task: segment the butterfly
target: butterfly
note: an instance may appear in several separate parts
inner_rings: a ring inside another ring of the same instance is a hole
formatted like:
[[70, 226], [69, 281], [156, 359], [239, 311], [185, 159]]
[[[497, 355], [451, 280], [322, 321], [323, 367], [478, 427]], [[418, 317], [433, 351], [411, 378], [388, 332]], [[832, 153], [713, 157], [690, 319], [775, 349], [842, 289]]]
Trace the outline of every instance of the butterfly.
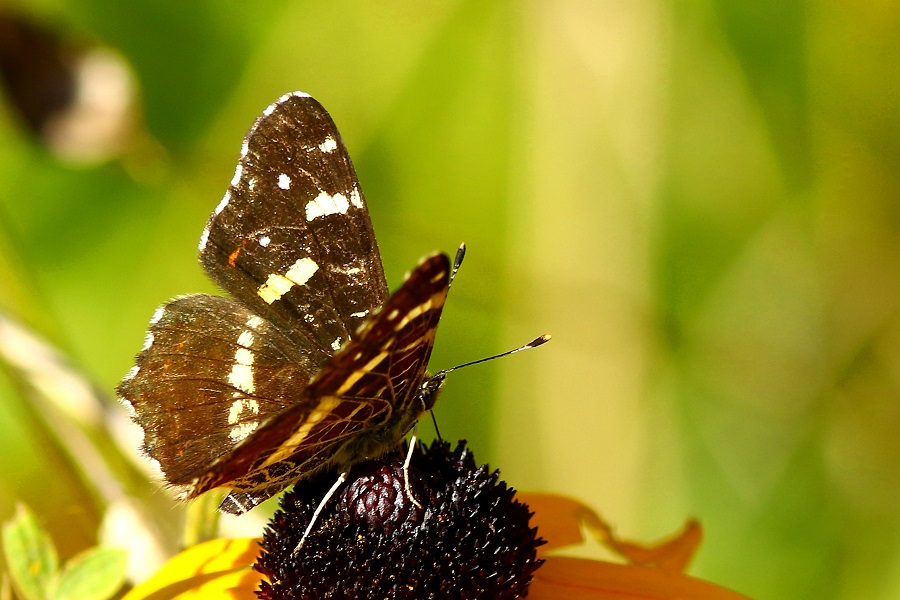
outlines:
[[353, 464], [397, 447], [422, 414], [432, 408], [444, 376], [429, 377], [426, 368], [453, 273], [462, 259], [462, 248], [454, 263], [443, 253], [425, 258], [390, 296], [369, 213], [351, 160], [331, 117], [313, 97], [297, 91], [281, 98], [264, 110], [245, 137], [233, 179], [202, 233], [199, 246], [200, 260], [208, 275], [232, 297], [196, 294], [179, 297], [155, 310], [136, 363], [118, 387], [118, 395], [144, 433], [143, 452], [158, 463], [167, 483], [185, 500], [222, 486], [231, 490], [218, 508], [226, 513], [241, 514], [298, 481], [327, 470], [345, 471]]

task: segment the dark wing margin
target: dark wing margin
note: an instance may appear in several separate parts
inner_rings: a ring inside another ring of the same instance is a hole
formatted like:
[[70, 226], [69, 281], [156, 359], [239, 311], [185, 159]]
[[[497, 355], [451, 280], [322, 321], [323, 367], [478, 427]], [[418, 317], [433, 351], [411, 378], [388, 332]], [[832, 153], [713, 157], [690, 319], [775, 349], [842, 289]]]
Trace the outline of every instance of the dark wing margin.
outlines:
[[354, 463], [384, 452], [397, 445], [425, 408], [415, 401], [426, 375], [426, 368], [434, 343], [435, 333], [449, 286], [450, 260], [445, 254], [429, 257], [412, 271], [403, 284], [389, 299], [383, 308], [374, 312], [357, 336], [325, 364], [303, 393], [304, 399], [269, 418], [229, 453], [221, 457], [190, 488], [187, 495], [193, 497], [216, 487], [231, 487], [232, 491], [219, 508], [238, 515], [295, 482], [327, 468], [346, 468]]
[[218, 457], [227, 453], [268, 417], [296, 403], [301, 397], [300, 391], [318, 370], [321, 358], [305, 354], [284, 334], [237, 302], [227, 298], [198, 294], [179, 298], [157, 309], [150, 323], [144, 346], [132, 368], [118, 387], [118, 394], [144, 432], [143, 451], [158, 462], [168, 483], [176, 487], [188, 484], [205, 472]]
[[247, 134], [236, 171], [227, 192], [209, 220], [200, 240], [200, 260], [211, 277], [234, 297], [290, 335], [303, 347], [316, 347], [330, 355], [349, 339], [368, 314], [387, 300], [387, 287], [371, 221], [351, 160], [332, 119], [318, 101], [299, 91], [283, 96], [264, 111]]

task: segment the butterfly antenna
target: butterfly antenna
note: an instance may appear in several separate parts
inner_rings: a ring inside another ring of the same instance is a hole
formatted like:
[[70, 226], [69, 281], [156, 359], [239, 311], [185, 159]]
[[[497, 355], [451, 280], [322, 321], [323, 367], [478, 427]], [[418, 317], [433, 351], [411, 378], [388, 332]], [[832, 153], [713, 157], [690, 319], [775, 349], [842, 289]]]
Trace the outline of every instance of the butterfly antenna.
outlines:
[[434, 377], [441, 377], [453, 371], [466, 367], [478, 364], [513, 354], [542, 345], [550, 340], [552, 336], [549, 334], [545, 334], [528, 343], [514, 349], [498, 354], [459, 365], [454, 367], [442, 370], [437, 373]]
[[458, 249], [455, 256], [450, 276], [450, 280], [448, 284], [448, 288], [452, 282], [462, 263], [465, 256], [466, 248], [465, 243], [462, 243]]
[[[442, 386], [447, 374], [456, 370], [466, 367], [478, 364], [513, 354], [542, 345], [550, 340], [552, 336], [549, 334], [545, 334], [524, 345], [508, 351], [481, 359], [458, 365], [454, 367], [442, 370], [429, 377], [424, 383], [419, 397], [424, 409], [430, 411], [438, 439], [442, 439], [437, 424], [435, 415], [433, 409], [436, 395]], [[458, 255], [465, 251], [461, 247], [461, 251]]]

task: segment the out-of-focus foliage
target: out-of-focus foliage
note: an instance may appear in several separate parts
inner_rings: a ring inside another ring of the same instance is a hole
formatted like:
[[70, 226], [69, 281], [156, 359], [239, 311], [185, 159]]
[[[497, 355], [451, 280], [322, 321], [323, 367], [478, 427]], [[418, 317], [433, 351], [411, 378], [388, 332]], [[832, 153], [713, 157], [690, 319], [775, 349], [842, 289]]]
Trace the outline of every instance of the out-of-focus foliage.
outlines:
[[[554, 341], [541, 349], [453, 374], [436, 408], [443, 435], [467, 440], [516, 487], [576, 495], [636, 537], [651, 537], [692, 515], [702, 520], [707, 536], [692, 573], [757, 598], [892, 598], [900, 595], [900, 477], [900, 313], [900, 11], [890, 3], [766, 2], [715, 0], [708, 2], [254, 2], [18, 1], [18, 9], [71, 35], [113, 47], [131, 66], [140, 91], [142, 125], [131, 149], [115, 162], [79, 170], [61, 164], [24, 133], [9, 108], [0, 108], [0, 311], [55, 343], [107, 396], [130, 366], [154, 306], [177, 294], [213, 290], [195, 261], [200, 230], [230, 180], [244, 132], [267, 103], [295, 88], [311, 93], [332, 113], [354, 158], [370, 207], [392, 287], [421, 255], [467, 242], [470, 251], [445, 312], [431, 366], [448, 367], [552, 332]], [[32, 383], [4, 359], [0, 379], [0, 520], [9, 518], [18, 499], [33, 506], [67, 558], [91, 544], [105, 505], [86, 484], [60, 428], [43, 419]]]
[[114, 595], [123, 585], [128, 552], [114, 548], [91, 548], [80, 553], [60, 566], [53, 542], [43, 530], [34, 514], [25, 506], [19, 504], [14, 518], [2, 525], [2, 548], [11, 585], [23, 600], [106, 600]]

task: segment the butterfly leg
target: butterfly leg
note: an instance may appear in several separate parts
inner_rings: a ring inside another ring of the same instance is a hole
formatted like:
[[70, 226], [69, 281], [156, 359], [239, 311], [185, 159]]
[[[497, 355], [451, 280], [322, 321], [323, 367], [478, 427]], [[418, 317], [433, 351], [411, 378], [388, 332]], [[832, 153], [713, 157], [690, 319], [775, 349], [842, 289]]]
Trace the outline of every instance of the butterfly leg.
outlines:
[[418, 420], [413, 427], [407, 455], [403, 465], [404, 483], [405, 492], [410, 501], [417, 507], [421, 509], [423, 507], [414, 496], [411, 489], [409, 474], [409, 468], [417, 441]]
[[429, 410], [429, 413], [432, 419], [435, 430], [436, 436], [439, 441], [443, 441], [443, 439], [439, 431], [439, 429], [434, 412], [433, 410]]
[[307, 537], [311, 531], [320, 514], [330, 499], [336, 492], [341, 485], [346, 481], [349, 471], [342, 471], [333, 485], [322, 499], [312, 516], [310, 521], [303, 534], [300, 541], [292, 554], [297, 555]]

